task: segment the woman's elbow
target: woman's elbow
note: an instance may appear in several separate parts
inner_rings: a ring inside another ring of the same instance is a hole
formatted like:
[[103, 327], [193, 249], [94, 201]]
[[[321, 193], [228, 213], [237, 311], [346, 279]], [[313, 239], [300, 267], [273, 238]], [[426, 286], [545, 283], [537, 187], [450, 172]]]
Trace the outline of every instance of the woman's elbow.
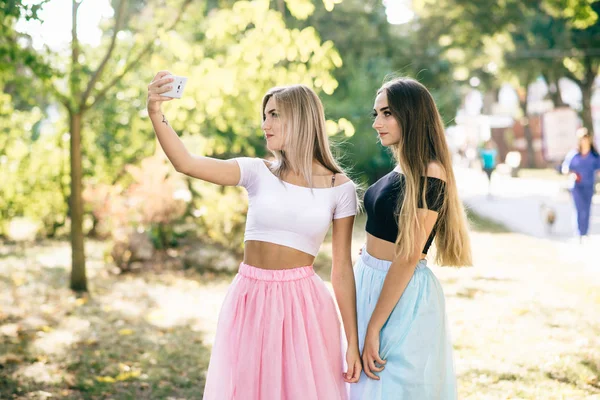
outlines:
[[185, 161], [186, 160], [180, 160], [174, 161], [176, 160], [170, 160], [171, 163], [177, 172], [187, 175], [190, 175], [191, 172], [190, 163]]
[[421, 252], [416, 252], [403, 257], [404, 258], [399, 258], [394, 261], [394, 264], [400, 265], [415, 266], [417, 265], [421, 258]]
[[188, 174], [188, 171], [185, 165], [177, 163], [172, 163], [173, 166], [176, 171], [183, 174]]

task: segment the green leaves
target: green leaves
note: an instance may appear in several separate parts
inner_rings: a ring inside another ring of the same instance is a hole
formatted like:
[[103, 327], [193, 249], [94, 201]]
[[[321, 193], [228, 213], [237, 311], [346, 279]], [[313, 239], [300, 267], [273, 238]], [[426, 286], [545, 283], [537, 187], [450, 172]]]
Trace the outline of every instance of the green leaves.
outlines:
[[164, 58], [154, 58], [155, 69], [164, 69], [166, 65], [174, 73], [190, 77], [184, 98], [168, 104], [165, 108], [175, 129], [184, 134], [203, 135], [214, 141], [205, 154], [232, 155], [250, 143], [259, 143], [261, 116], [260, 106], [263, 95], [270, 87], [295, 83], [303, 83], [325, 93], [332, 93], [338, 85], [331, 72], [343, 63], [332, 42], [322, 42], [316, 30], [310, 27], [300, 29], [287, 27], [283, 14], [269, 8], [269, 1], [237, 1], [231, 8], [213, 9], [198, 27], [198, 21], [189, 21], [181, 32], [201, 31], [204, 35], [196, 38], [183, 35], [170, 35], [164, 39], [163, 48], [171, 50], [163, 53]]
[[286, 4], [288, 9], [292, 15], [296, 18], [300, 20], [304, 20], [310, 16], [314, 12], [315, 8], [311, 0], [286, 0]]
[[547, 0], [543, 3], [550, 14], [558, 18], [565, 18], [575, 29], [584, 29], [589, 27], [596, 23], [598, 16], [591, 5], [599, 0]]

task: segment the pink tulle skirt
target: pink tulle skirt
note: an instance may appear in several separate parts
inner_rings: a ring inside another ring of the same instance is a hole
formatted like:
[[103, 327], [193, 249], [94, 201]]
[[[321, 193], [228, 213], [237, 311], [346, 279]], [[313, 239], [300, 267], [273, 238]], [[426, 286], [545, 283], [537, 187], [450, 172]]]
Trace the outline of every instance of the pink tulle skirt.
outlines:
[[340, 324], [333, 298], [321, 279], [315, 273], [311, 266], [282, 270], [266, 270], [247, 265], [242, 263], [224, 301], [220, 314], [203, 399], [212, 400], [347, 400], [346, 384], [343, 379], [343, 356]]

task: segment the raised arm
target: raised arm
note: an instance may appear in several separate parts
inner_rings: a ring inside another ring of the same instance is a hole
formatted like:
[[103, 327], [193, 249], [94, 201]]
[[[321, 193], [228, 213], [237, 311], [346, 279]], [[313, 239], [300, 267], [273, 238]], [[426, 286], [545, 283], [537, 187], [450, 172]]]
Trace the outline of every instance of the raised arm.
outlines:
[[177, 171], [192, 177], [220, 185], [231, 186], [238, 184], [240, 177], [240, 169], [236, 160], [221, 160], [213, 158], [193, 155], [188, 151], [179, 137], [170, 125], [161, 109], [162, 103], [174, 99], [161, 95], [171, 89], [170, 84], [172, 82], [171, 73], [167, 71], [159, 71], [148, 87], [148, 113], [158, 140], [164, 152]]

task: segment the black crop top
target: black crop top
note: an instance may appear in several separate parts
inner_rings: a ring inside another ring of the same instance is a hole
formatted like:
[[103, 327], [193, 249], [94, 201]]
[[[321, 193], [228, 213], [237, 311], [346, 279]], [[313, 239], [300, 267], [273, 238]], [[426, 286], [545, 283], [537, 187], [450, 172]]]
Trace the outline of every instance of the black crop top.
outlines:
[[[380, 179], [367, 190], [364, 197], [364, 205], [367, 216], [366, 231], [370, 234], [378, 238], [394, 243], [398, 235], [398, 206], [401, 194], [403, 196], [405, 181], [405, 176], [399, 172], [393, 171]], [[427, 191], [426, 196], [427, 208], [434, 211], [438, 211], [442, 208], [446, 187], [445, 182], [441, 179], [430, 177], [422, 177], [422, 183], [427, 179]], [[435, 237], [437, 222], [436, 222], [428, 239], [423, 250], [426, 255]], [[423, 208], [421, 197], [422, 193], [420, 193], [418, 208]]]

